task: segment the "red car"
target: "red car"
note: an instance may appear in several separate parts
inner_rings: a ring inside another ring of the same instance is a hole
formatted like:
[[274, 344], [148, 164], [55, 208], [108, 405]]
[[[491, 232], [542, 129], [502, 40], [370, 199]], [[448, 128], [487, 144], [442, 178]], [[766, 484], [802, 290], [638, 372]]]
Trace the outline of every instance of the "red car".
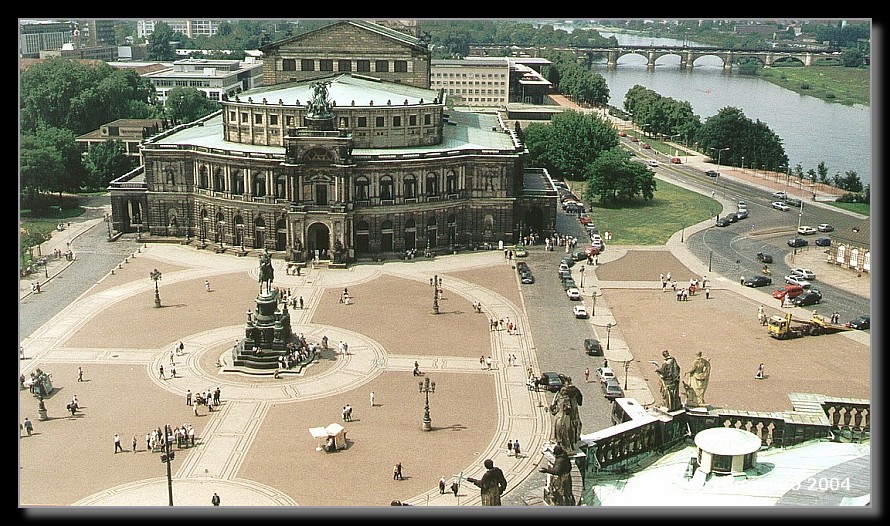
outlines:
[[652, 147], [647, 143], [641, 143], [642, 149], [649, 149]]
[[681, 160], [680, 157], [672, 157], [671, 159], [671, 163], [674, 164], [681, 164]]
[[600, 252], [600, 248], [596, 246], [589, 246], [582, 251], [585, 255], [589, 257], [598, 255]]
[[787, 294], [788, 299], [793, 299], [800, 295], [804, 292], [804, 288], [798, 285], [787, 285], [780, 289], [775, 290], [772, 294], [773, 297], [777, 299], [784, 299]]
[[631, 143], [632, 142], [639, 142], [639, 139], [635, 136], [630, 136]]
[[582, 216], [579, 221], [582, 225], [586, 225], [592, 222], [590, 218], [586, 216]]
[[625, 137], [627, 135], [625, 131], [619, 131], [618, 134], [619, 137]]

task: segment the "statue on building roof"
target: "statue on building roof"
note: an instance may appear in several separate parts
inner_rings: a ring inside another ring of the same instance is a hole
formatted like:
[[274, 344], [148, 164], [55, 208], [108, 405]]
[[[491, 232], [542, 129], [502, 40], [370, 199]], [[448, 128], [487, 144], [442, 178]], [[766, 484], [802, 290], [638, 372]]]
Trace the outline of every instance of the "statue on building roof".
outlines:
[[313, 93], [312, 98], [308, 104], [310, 116], [318, 118], [331, 117], [331, 104], [328, 98], [329, 94], [328, 87], [331, 81], [317, 81], [312, 84]]

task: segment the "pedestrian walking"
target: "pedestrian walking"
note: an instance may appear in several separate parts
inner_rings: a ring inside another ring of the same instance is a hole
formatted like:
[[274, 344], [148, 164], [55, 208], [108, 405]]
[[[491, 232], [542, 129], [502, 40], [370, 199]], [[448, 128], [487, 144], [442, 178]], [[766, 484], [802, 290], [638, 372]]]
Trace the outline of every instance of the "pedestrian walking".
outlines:
[[457, 497], [458, 495], [459, 488], [459, 484], [457, 480], [453, 480], [451, 486], [451, 490], [454, 496]]
[[375, 406], [375, 395], [374, 391], [371, 391], [369, 396], [370, 402], [370, 406], [373, 407]]
[[173, 350], [171, 350], [169, 356], [171, 365], [174, 365], [175, 363], [174, 356], [175, 358], [175, 349]]
[[22, 424], [22, 425], [28, 436], [31, 436], [33, 431], [33, 425], [31, 421], [26, 417], [25, 418]]
[[185, 354], [184, 353], [184, 346], [182, 341], [180, 341], [177, 347], [177, 351], [179, 355]]
[[514, 456], [519, 458], [520, 454], [520, 444], [518, 440], [514, 440], [513, 446]]
[[672, 281], [671, 274], [672, 273], [668, 272], [665, 277], [666, 281]]
[[78, 382], [82, 382], [83, 380], [83, 372], [82, 367], [79, 366], [78, 369], [78, 373], [77, 380]]
[[209, 281], [210, 280], [205, 280], [205, 282], [204, 284], [206, 292], [210, 292], [211, 291], [211, 287]]
[[171, 378], [175, 378], [176, 376], [176, 369], [174, 364], [172, 367], [171, 365]]
[[304, 300], [302, 296], [300, 296], [299, 299], [299, 308], [302, 310], [304, 307]]
[[480, 361], [479, 359], [480, 366], [483, 370], [486, 368], [484, 355], [483, 355], [481, 356], [480, 357]]
[[121, 440], [118, 434], [115, 434], [113, 438], [114, 440], [114, 451], [115, 455], [118, 451], [124, 452], [121, 444]]
[[508, 456], [512, 455], [513, 451], [513, 444], [512, 440], [508, 440], [507, 444]]
[[192, 392], [189, 390], [187, 390], [186, 397], [186, 405], [188, 406], [192, 405]]
[[198, 409], [198, 401], [196, 400], [195, 399], [192, 405], [194, 414], [196, 417], [199, 416]]
[[135, 454], [137, 450], [137, 439], [135, 435], [134, 435], [132, 439], [132, 449]]
[[163, 365], [159, 365], [159, 378], [161, 379], [165, 379]]
[[764, 377], [764, 364], [760, 363], [758, 367], [757, 371], [755, 375], [755, 379], [763, 379]]
[[439, 488], [440, 494], [445, 494], [446, 486], [446, 479], [444, 475], [443, 475], [439, 481]]
[[705, 289], [705, 294], [706, 300], [709, 299], [710, 291], [710, 289], [708, 288]]
[[485, 361], [487, 369], [490, 370], [492, 369], [492, 359], [490, 355], [486, 358], [486, 360]]
[[585, 382], [589, 382], [589, 378], [590, 372], [589, 368], [585, 368], [584, 373]]
[[214, 493], [211, 499], [211, 502], [213, 506], [219, 506], [221, 502], [221, 500], [218, 494]]
[[403, 480], [402, 471], [402, 466], [400, 462], [394, 465], [393, 470], [393, 480]]
[[744, 285], [744, 276], [740, 276], [740, 284]]

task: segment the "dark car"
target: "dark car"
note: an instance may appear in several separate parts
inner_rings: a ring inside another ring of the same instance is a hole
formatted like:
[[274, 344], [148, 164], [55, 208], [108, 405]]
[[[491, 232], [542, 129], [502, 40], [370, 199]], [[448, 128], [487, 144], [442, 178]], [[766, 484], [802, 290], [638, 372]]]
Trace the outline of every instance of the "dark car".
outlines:
[[575, 264], [575, 260], [571, 259], [573, 258], [566, 256], [568, 257], [564, 257], [561, 259], [561, 263], [566, 263], [567, 267], [571, 267]]
[[816, 246], [827, 247], [831, 246], [831, 239], [826, 237], [820, 237], [822, 238], [818, 238], [814, 241]]
[[741, 209], [734, 213], [735, 218], [738, 220], [744, 219], [748, 217], [748, 213], [747, 209]]
[[529, 266], [527, 265], [529, 264], [524, 261], [520, 261], [516, 263], [516, 268], [518, 273], [522, 274], [524, 272], [529, 271]]
[[586, 260], [588, 257], [584, 252], [580, 251], [576, 251], [571, 254], [572, 259], [576, 261]]
[[770, 285], [772, 284], [772, 280], [769, 276], [758, 275], [746, 279], [743, 284], [749, 287], [760, 287]]
[[572, 277], [571, 272], [567, 270], [559, 270], [558, 273], [558, 278], [560, 282], [564, 281], [566, 279], [571, 279]]
[[531, 272], [528, 272], [521, 275], [521, 283], [524, 284], [531, 284], [535, 283], [535, 279]]
[[862, 315], [852, 320], [846, 324], [849, 327], [859, 330], [863, 330], [870, 329], [870, 315]]
[[786, 204], [790, 206], [797, 207], [801, 207], [802, 205], [802, 201], [798, 199], [788, 197], [785, 201]]
[[804, 247], [808, 245], [808, 241], [802, 238], [796, 237], [797, 238], [792, 238], [787, 241], [788, 246], [794, 248]]
[[817, 230], [820, 232], [831, 232], [835, 229], [832, 225], [825, 223], [824, 223], [817, 226]]
[[610, 400], [614, 400], [615, 398], [624, 397], [624, 393], [622, 388], [618, 381], [614, 379], [610, 379], [605, 382], [601, 383], [605, 398]]
[[592, 356], [603, 356], [603, 348], [599, 340], [593, 339], [585, 339], [584, 344], [585, 354]]
[[563, 385], [563, 377], [559, 373], [553, 372], [543, 372], [537, 381], [538, 385], [552, 392], [558, 392]]
[[762, 252], [757, 252], [756, 256], [758, 260], [759, 261], [763, 263], [773, 263], [773, 256]]
[[804, 306], [808, 306], [821, 303], [822, 295], [820, 291], [814, 290], [810, 290], [796, 297], [793, 301], [794, 305], [800, 307]]
[[738, 221], [738, 219], [735, 214], [736, 213], [732, 213], [727, 215], [726, 214], [725, 218], [732, 223], [734, 223]]
[[568, 278], [563, 280], [563, 284], [564, 290], [568, 290], [570, 288], [577, 288], [577, 286], [573, 278]]
[[709, 170], [704, 173], [709, 177], [714, 177], [714, 178], [718, 177], [719, 173], [717, 171], [711, 170]]
[[733, 222], [729, 220], [728, 216], [724, 217], [722, 217], [718, 219], [717, 218], [716, 225], [718, 227], [724, 227], [728, 226]]

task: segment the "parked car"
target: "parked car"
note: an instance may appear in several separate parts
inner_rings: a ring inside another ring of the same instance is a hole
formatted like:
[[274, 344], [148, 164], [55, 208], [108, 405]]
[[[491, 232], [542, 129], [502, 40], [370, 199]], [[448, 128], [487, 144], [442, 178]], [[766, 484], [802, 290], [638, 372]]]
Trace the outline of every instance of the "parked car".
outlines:
[[555, 372], [543, 372], [537, 381], [538, 385], [546, 389], [551, 392], [558, 392], [563, 385], [563, 375]]
[[728, 218], [728, 216], [724, 216], [716, 220], [716, 226], [719, 227], [724, 227], [728, 226], [732, 223]]
[[522, 273], [529, 270], [529, 267], [527, 262], [523, 261], [520, 261], [516, 263], [516, 268], [518, 273]]
[[602, 345], [599, 340], [595, 339], [585, 339], [583, 343], [584, 345], [584, 349], [586, 354], [592, 356], [603, 356], [603, 349]]
[[826, 237], [820, 237], [815, 240], [815, 244], [816, 246], [827, 247], [831, 246], [831, 239]]
[[642, 150], [643, 149], [651, 149], [651, 146], [647, 143], [643, 142], [645, 143], [641, 143]]
[[575, 318], [580, 319], [585, 319], [589, 317], [589, 315], [585, 305], [581, 304], [582, 305], [576, 305], [573, 307], [573, 311]]
[[575, 262], [572, 258], [567, 256], [568, 257], [564, 257], [561, 259], [561, 263], [565, 263], [567, 267], [571, 268], [575, 263]]
[[772, 202], [771, 205], [774, 209], [782, 211], [789, 211], [790, 207], [786, 204], [783, 202], [776, 201], [778, 202]]
[[829, 224], [825, 223], [817, 226], [817, 230], [820, 232], [830, 232], [834, 231], [834, 227]]
[[531, 284], [535, 283], [535, 279], [531, 272], [530, 272], [523, 274], [521, 277], [521, 283], [524, 284]]
[[759, 261], [763, 263], [773, 263], [773, 256], [769, 254], [761, 252], [757, 252], [756, 256], [758, 260]]
[[588, 216], [584, 215], [579, 218], [579, 222], [583, 225], [587, 225], [591, 223], [592, 219]]
[[738, 209], [745, 209], [747, 208], [747, 204], [745, 201], [741, 200], [739, 200], [737, 204]]
[[748, 217], [748, 210], [743, 208], [742, 208], [737, 211], [734, 215], [738, 221], [739, 220], [744, 219]]
[[784, 200], [788, 198], [787, 192], [783, 191], [778, 191], [771, 194], [772, 198], [780, 199]]
[[630, 141], [633, 142], [639, 142], [639, 138], [635, 136], [630, 136]]
[[814, 290], [810, 290], [796, 297], [793, 301], [794, 305], [799, 307], [808, 306], [821, 303], [822, 295], [820, 291]]
[[628, 134], [624, 131], [619, 131], [618, 134], [619, 137], [626, 137], [627, 135]]
[[563, 280], [563, 284], [564, 290], [567, 290], [571, 288], [577, 288], [577, 284], [575, 282], [573, 278], [568, 278]]
[[802, 201], [798, 199], [789, 197], [784, 201], [790, 206], [797, 207], [801, 207], [802, 205]]
[[809, 288], [811, 285], [811, 283], [800, 276], [794, 275], [785, 275], [784, 278], [785, 283], [792, 285], [797, 285], [804, 288]]
[[582, 252], [587, 256], [595, 256], [599, 254], [600, 252], [600, 247], [594, 246], [593, 245], [586, 247]]
[[526, 248], [524, 244], [519, 244], [515, 246], [514, 251], [514, 256], [517, 257], [527, 257], [528, 253]]
[[818, 231], [814, 228], [809, 226], [804, 225], [799, 227], [798, 226], [797, 232], [801, 235], [811, 235], [816, 233]]
[[712, 170], [708, 170], [704, 173], [709, 177], [715, 178], [719, 176], [719, 173], [716, 171]]
[[624, 393], [619, 382], [615, 379], [611, 379], [601, 384], [605, 398], [609, 400], [613, 400], [620, 397], [624, 397]]
[[812, 281], [816, 279], [816, 275], [811, 269], [807, 268], [793, 268], [789, 271], [791, 275], [797, 275], [802, 277], [807, 280]]
[[732, 223], [734, 223], [738, 221], [738, 220], [735, 215], [735, 213], [731, 213], [726, 215], [725, 218]]
[[804, 247], [808, 245], [808, 241], [802, 238], [792, 238], [787, 241], [788, 246], [794, 248]]
[[576, 251], [571, 253], [571, 258], [576, 261], [586, 260], [587, 259], [587, 255], [582, 252], [584, 251]]
[[572, 277], [571, 272], [567, 270], [560, 269], [558, 272], [558, 278], [560, 282], [564, 281], [565, 279], [570, 278]]
[[772, 280], [770, 277], [762, 275], [758, 275], [746, 279], [742, 284], [749, 287], [760, 287], [770, 285], [772, 284]]
[[596, 369], [596, 372], [601, 382], [603, 383], [611, 379], [616, 379], [615, 375], [612, 369], [608, 367], [601, 367]]
[[658, 167], [659, 165], [658, 161], [653, 159], [649, 159], [646, 164], [652, 167]]
[[861, 315], [848, 322], [846, 326], [859, 330], [863, 330], [870, 329], [870, 315]]
[[570, 288], [565, 291], [567, 295], [567, 296], [570, 300], [577, 301], [581, 299], [581, 297], [580, 290], [576, 288]]
[[672, 163], [670, 164], [681, 164], [682, 162], [680, 157], [672, 157], [670, 162]]

